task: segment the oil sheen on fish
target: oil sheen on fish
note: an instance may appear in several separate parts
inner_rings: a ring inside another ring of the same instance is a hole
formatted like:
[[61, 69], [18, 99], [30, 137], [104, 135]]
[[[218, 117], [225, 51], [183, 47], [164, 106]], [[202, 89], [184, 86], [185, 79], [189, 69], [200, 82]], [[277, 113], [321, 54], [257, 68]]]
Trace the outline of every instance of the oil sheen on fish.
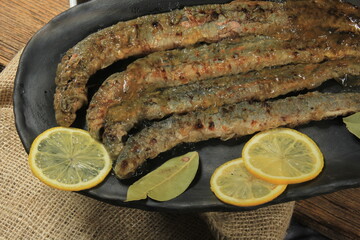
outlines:
[[123, 146], [123, 139], [127, 134], [135, 125], [143, 120], [147, 120], [160, 119], [168, 115], [175, 113], [184, 113], [200, 109], [205, 109], [211, 107], [235, 103], [248, 100], [264, 100], [295, 91], [314, 88], [318, 86], [328, 79], [339, 78], [350, 75], [355, 76], [360, 76], [360, 58], [349, 58], [340, 60], [328, 61], [323, 63], [290, 65], [273, 68], [264, 69], [258, 72], [252, 72], [245, 74], [234, 75], [212, 79], [194, 84], [183, 85], [156, 91], [146, 94], [139, 98], [122, 102], [121, 104], [111, 107], [107, 114], [105, 128], [102, 140], [112, 158], [116, 158], [119, 154]]
[[360, 42], [350, 34], [339, 34], [335, 33], [328, 36], [319, 36], [316, 41], [302, 42], [295, 40], [284, 41], [264, 36], [252, 36], [239, 39], [220, 41], [222, 42], [176, 50], [172, 50], [153, 53], [130, 64], [124, 72], [115, 74], [108, 78], [93, 97], [87, 112], [87, 123], [90, 134], [96, 139], [100, 139], [99, 131], [103, 126], [105, 116], [109, 107], [127, 99], [137, 98], [140, 93], [145, 90], [149, 91], [157, 88], [180, 85], [212, 78], [247, 72], [253, 70], [260, 70], [265, 67], [281, 65], [292, 63], [309, 63], [320, 62], [327, 59], [338, 59], [347, 56], [360, 56]]
[[243, 102], [236, 104], [219, 107], [211, 108], [201, 111], [194, 111], [182, 116], [176, 115], [159, 122], [154, 123], [153, 125], [144, 129], [137, 134], [129, 138], [118, 158], [114, 170], [117, 177], [122, 179], [130, 177], [135, 173], [136, 169], [144, 163], [148, 159], [155, 158], [157, 155], [170, 149], [181, 143], [190, 142], [197, 142], [213, 138], [218, 138], [225, 140], [254, 133], [260, 131], [281, 126], [288, 126], [292, 127], [312, 121], [318, 121], [327, 118], [334, 117], [360, 111], [360, 93], [325, 93], [313, 92], [305, 94], [274, 101], [256, 102]]
[[86, 84], [90, 76], [98, 70], [106, 67], [118, 60], [137, 55], [141, 55], [156, 51], [187, 46], [200, 42], [215, 42], [225, 38], [250, 35], [254, 34], [275, 36], [283, 39], [295, 34], [302, 37], [307, 36], [302, 32], [311, 33], [317, 28], [325, 28], [334, 31], [348, 31], [357, 32], [358, 30], [354, 24], [359, 18], [358, 9], [348, 4], [335, 0], [330, 1], [322, 0], [311, 1], [289, 1], [285, 3], [275, 3], [267, 1], [235, 1], [229, 4], [217, 5], [208, 5], [189, 7], [167, 13], [145, 16], [129, 21], [121, 22], [92, 34], [67, 51], [58, 66], [56, 76], [56, 92], [54, 96], [54, 106], [57, 124], [64, 126], [70, 126], [76, 118], [76, 111], [87, 103], [87, 89]]

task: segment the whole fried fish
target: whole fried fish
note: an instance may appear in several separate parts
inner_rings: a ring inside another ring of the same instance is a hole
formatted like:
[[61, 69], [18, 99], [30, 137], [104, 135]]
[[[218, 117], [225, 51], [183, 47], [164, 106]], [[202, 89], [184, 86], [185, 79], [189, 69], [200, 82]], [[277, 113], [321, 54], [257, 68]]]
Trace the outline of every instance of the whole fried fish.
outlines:
[[218, 138], [225, 140], [254, 133], [260, 131], [281, 126], [295, 126], [313, 121], [318, 121], [327, 118], [334, 117], [360, 111], [360, 93], [325, 93], [313, 92], [305, 94], [274, 101], [256, 102], [243, 102], [236, 104], [219, 107], [210, 108], [205, 110], [191, 112], [183, 116], [175, 115], [162, 121], [158, 122], [144, 129], [134, 136], [130, 137], [118, 158], [114, 170], [117, 177], [122, 179], [130, 177], [135, 173], [136, 169], [144, 163], [147, 159], [156, 157], [157, 155], [170, 149], [181, 143], [190, 142], [197, 142], [213, 138]]

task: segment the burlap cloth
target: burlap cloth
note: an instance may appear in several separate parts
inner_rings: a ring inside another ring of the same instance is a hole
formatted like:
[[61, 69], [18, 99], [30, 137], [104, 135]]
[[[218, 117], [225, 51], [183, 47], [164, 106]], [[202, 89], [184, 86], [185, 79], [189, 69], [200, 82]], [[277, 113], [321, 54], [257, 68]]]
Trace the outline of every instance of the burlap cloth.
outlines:
[[205, 239], [284, 239], [293, 212], [294, 202], [265, 207], [254, 211], [231, 213], [212, 212], [202, 213], [179, 214], [152, 212], [134, 209], [113, 206], [75, 193], [56, 190], [46, 186], [38, 181], [31, 173], [27, 164], [27, 155], [23, 148], [15, 128], [13, 110], [13, 83], [20, 56], [20, 52], [0, 74], [0, 196], [0, 239], [72, 239], [76, 240], [85, 239], [120, 239], [131, 240], [154, 239], [158, 240], [167, 239], [192, 239], [196, 240]]

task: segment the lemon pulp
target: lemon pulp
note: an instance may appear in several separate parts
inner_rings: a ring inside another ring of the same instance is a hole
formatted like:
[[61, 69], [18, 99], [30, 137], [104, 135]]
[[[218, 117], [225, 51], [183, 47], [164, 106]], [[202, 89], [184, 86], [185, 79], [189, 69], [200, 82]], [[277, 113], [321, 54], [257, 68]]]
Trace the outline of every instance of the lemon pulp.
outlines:
[[323, 156], [320, 150], [314, 141], [304, 134], [292, 129], [284, 128], [279, 128], [258, 133], [249, 140], [245, 145], [242, 153], [245, 165], [249, 172], [262, 179], [277, 184], [285, 184], [298, 183], [310, 180], [316, 177], [321, 171], [324, 165]]
[[34, 141], [31, 147], [29, 155], [29, 164], [33, 174], [46, 184], [53, 187], [64, 190], [76, 191], [90, 188], [102, 182], [111, 169], [112, 162], [106, 150], [103, 145], [92, 138], [87, 131], [79, 129], [73, 128], [56, 127], [48, 130], [39, 135]]
[[262, 204], [270, 201], [277, 197], [285, 190], [287, 185], [278, 185], [267, 182], [254, 176], [248, 172], [244, 165], [244, 161], [240, 158], [228, 162], [222, 165], [215, 170], [210, 181], [211, 189], [220, 200], [226, 203], [239, 206], [253, 206]]

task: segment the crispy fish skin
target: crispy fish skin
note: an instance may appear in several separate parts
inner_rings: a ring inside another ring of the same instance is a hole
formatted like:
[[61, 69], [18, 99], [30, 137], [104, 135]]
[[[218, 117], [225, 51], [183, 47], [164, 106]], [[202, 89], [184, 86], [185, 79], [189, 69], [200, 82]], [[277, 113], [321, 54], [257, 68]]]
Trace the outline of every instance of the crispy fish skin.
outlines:
[[[225, 40], [217, 43], [167, 51], [155, 52], [130, 64], [125, 71], [113, 74], [103, 83], [93, 97], [89, 105], [86, 118], [89, 131], [94, 138], [100, 139], [99, 132], [100, 128], [103, 127], [104, 120], [108, 107], [135, 96], [145, 89], [149, 91], [156, 88], [170, 86], [176, 86], [221, 75], [235, 74], [242, 71], [252, 70], [255, 66], [259, 69], [274, 62], [275, 57], [279, 58], [279, 54], [273, 57], [272, 51], [290, 48], [289, 43], [269, 37], [259, 36], [251, 36], [246, 38], [231, 40]], [[261, 64], [254, 56], [262, 56]], [[288, 56], [290, 50], [283, 55]], [[285, 58], [293, 58], [290, 56]]]
[[103, 143], [112, 157], [116, 159], [123, 147], [123, 137], [127, 135], [128, 131], [133, 128], [135, 124], [143, 120], [147, 120], [160, 119], [168, 115], [175, 113], [180, 114], [193, 111], [197, 109], [205, 109], [211, 107], [251, 100], [259, 100], [261, 101], [291, 92], [306, 89], [311, 89], [320, 85], [328, 79], [338, 78], [348, 75], [360, 76], [360, 58], [349, 58], [345, 59], [323, 62], [325, 63], [289, 65], [276, 68], [267, 69], [257, 72], [251, 72], [247, 74], [236, 75], [217, 78], [197, 83], [170, 88], [149, 93], [139, 98], [122, 102], [121, 104], [111, 107], [107, 113], [104, 133], [102, 139]]
[[360, 56], [360, 42], [350, 34], [332, 34], [328, 36], [320, 36], [316, 41], [302, 42], [295, 40], [285, 41], [264, 36], [253, 36], [232, 40], [226, 40], [216, 43], [181, 49], [153, 53], [130, 64], [124, 72], [114, 74], [107, 79], [93, 97], [88, 109], [86, 118], [89, 131], [94, 138], [101, 139], [99, 132], [103, 125], [108, 108], [125, 100], [135, 98], [144, 90], [148, 91], [157, 88], [180, 85], [227, 75], [243, 73], [253, 70], [260, 70], [265, 67], [281, 65], [292, 63], [309, 63], [320, 62], [327, 59], [337, 59], [348, 56]]
[[[192, 45], [197, 42], [213, 42], [227, 37], [250, 34], [263, 34], [267, 28], [274, 33], [281, 28], [269, 28], [271, 24], [284, 25], [285, 14], [280, 11], [281, 5], [269, 2], [249, 3], [235, 2], [231, 4], [189, 7], [184, 9], [161, 14], [144, 16], [130, 21], [122, 22], [93, 34], [77, 44], [66, 53], [58, 67], [55, 81], [57, 86], [54, 101], [57, 121], [59, 125], [70, 126], [76, 117], [75, 112], [83, 105], [87, 103], [87, 94], [86, 83], [91, 75], [98, 70], [106, 67], [118, 60], [129, 57], [172, 48]], [[247, 13], [240, 10], [254, 11], [253, 16], [246, 21]], [[255, 28], [254, 23], [260, 23], [264, 26]], [[238, 23], [244, 21], [244, 26]]]
[[[76, 118], [76, 111], [88, 102], [86, 84], [90, 76], [100, 69], [108, 66], [118, 60], [137, 55], [178, 47], [188, 46], [198, 42], [214, 42], [229, 37], [243, 36], [251, 34], [264, 34], [286, 38], [298, 31], [297, 36], [306, 36], [301, 32], [307, 28], [321, 27], [330, 28], [336, 31], [358, 31], [352, 22], [359, 16], [356, 8], [338, 1], [315, 0], [317, 1], [290, 1], [285, 4], [276, 3], [265, 1], [235, 1], [231, 3], [222, 5], [208, 5], [192, 7], [161, 14], [145, 16], [132, 20], [116, 24], [91, 35], [67, 51], [58, 66], [55, 81], [57, 86], [54, 98], [54, 106], [57, 124], [64, 126], [70, 126]], [[351, 19], [347, 17], [351, 13]]]
[[157, 155], [170, 149], [181, 143], [190, 142], [197, 142], [214, 138], [219, 138], [223, 140], [227, 140], [231, 138], [247, 135], [260, 131], [281, 126], [288, 126], [292, 127], [310, 122], [352, 113], [360, 111], [360, 93], [323, 93], [314, 92], [306, 94], [274, 101], [258, 102], [242, 102], [237, 104], [224, 106], [216, 108], [210, 108], [203, 111], [194, 111], [183, 116], [175, 115], [162, 121], [153, 124], [130, 138], [121, 152], [117, 160], [114, 170], [117, 177], [121, 179], [132, 177], [136, 169], [144, 163], [147, 159], [155, 158]]

